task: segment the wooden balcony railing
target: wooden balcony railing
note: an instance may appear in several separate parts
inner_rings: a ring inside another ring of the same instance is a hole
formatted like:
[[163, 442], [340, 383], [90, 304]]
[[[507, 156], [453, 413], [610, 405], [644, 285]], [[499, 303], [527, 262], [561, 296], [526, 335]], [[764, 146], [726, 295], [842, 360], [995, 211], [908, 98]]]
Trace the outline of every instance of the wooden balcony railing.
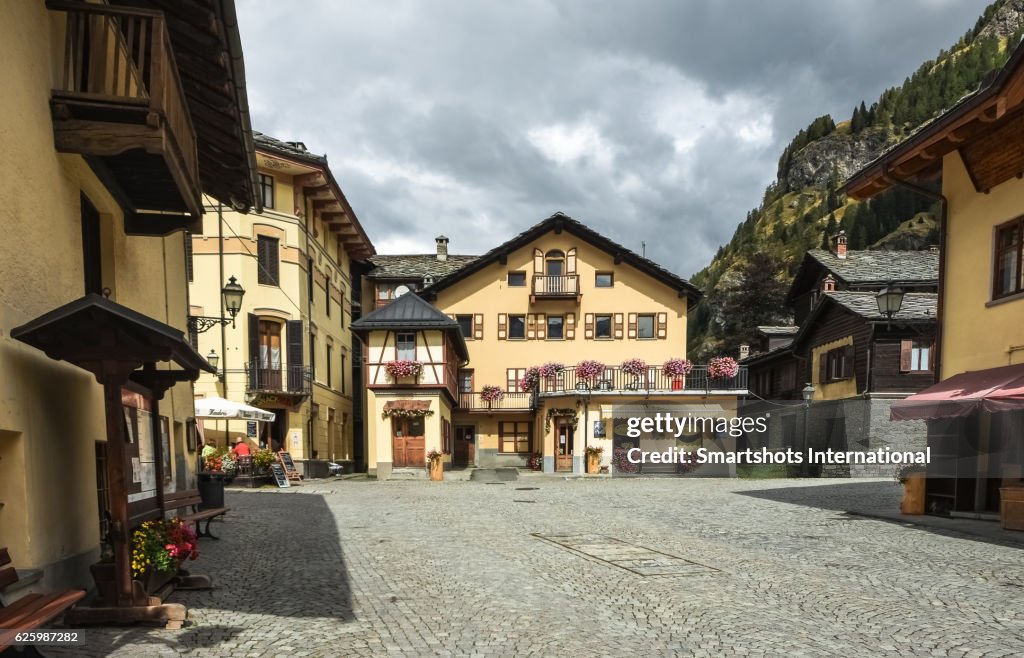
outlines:
[[695, 366], [686, 377], [673, 377], [665, 374], [660, 366], [649, 366], [645, 374], [637, 375], [625, 372], [620, 367], [608, 367], [602, 376], [592, 381], [585, 381], [577, 379], [574, 368], [569, 367], [556, 375], [541, 380], [539, 384], [539, 393], [543, 395], [563, 394], [589, 390], [593, 392], [625, 392], [638, 391], [643, 392], [702, 391], [716, 390], [733, 391], [747, 391], [748, 372], [746, 366], [740, 366], [736, 375], [731, 378], [709, 378], [707, 366]]
[[188, 212], [197, 214], [201, 211], [197, 140], [162, 12], [62, 0], [48, 0], [47, 8], [66, 14], [63, 49], [51, 97], [57, 150], [110, 159], [108, 164], [133, 206], [139, 210]]
[[533, 279], [532, 296], [536, 298], [577, 298], [580, 294], [579, 275], [574, 274], [566, 275], [534, 275]]
[[482, 392], [460, 392], [459, 397], [460, 410], [467, 411], [493, 412], [498, 411], [532, 411], [535, 407], [535, 397], [531, 392], [506, 392], [500, 400], [487, 402], [481, 398]]

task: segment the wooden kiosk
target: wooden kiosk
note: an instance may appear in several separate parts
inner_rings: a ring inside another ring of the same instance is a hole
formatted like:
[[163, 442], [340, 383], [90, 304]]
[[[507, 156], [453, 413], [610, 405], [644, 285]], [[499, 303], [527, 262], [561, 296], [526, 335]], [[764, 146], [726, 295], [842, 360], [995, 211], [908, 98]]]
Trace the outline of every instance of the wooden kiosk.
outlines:
[[[182, 604], [164, 603], [166, 597], [175, 587], [193, 589], [211, 586], [208, 577], [179, 575], [155, 592], [146, 593], [145, 585], [131, 576], [131, 533], [142, 522], [165, 517], [163, 456], [158, 404], [168, 389], [180, 382], [194, 381], [201, 371], [216, 372], [186, 340], [183, 332], [96, 294], [91, 294], [49, 312], [11, 332], [11, 336], [45, 352], [52, 359], [66, 361], [92, 373], [103, 388], [106, 425], [106, 474], [109, 490], [108, 506], [113, 562], [94, 565], [98, 596], [94, 603], [72, 609], [67, 616], [68, 623], [76, 624], [160, 621], [170, 628], [179, 628], [187, 615]], [[151, 407], [148, 415], [155, 427], [145, 435], [154, 439], [153, 451], [156, 481], [152, 496], [129, 498], [131, 467], [127, 452], [131, 437], [127, 436], [123, 398], [125, 394], [142, 395]], [[158, 369], [157, 363], [170, 364]]]

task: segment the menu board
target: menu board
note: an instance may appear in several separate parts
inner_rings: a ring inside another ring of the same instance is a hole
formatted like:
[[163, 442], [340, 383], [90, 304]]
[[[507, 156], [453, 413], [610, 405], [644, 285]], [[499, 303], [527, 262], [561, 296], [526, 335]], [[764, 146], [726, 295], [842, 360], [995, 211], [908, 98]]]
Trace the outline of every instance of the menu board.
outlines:
[[276, 483], [279, 488], [286, 488], [290, 487], [290, 483], [284, 469], [280, 463], [273, 463], [271, 466], [272, 473]]

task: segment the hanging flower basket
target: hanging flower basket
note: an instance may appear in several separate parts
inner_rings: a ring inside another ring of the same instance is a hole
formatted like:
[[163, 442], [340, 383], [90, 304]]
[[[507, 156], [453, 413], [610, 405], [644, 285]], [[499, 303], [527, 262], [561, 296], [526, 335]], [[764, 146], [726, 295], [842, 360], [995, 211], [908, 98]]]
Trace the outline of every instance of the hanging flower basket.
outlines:
[[585, 360], [578, 363], [575, 368], [575, 373], [577, 380], [593, 384], [596, 380], [602, 376], [606, 368], [605, 364], [595, 360]]
[[662, 366], [662, 371], [666, 377], [679, 378], [686, 377], [692, 371], [693, 365], [689, 360], [680, 358], [669, 358]]
[[708, 374], [711, 379], [716, 380], [722, 380], [731, 379], [736, 376], [739, 370], [738, 362], [731, 357], [726, 356], [724, 357], [718, 357], [711, 359], [708, 365]]
[[527, 369], [519, 383], [519, 389], [523, 392], [532, 392], [538, 384], [540, 380], [540, 369], [536, 366], [532, 366]]
[[493, 403], [498, 402], [504, 398], [505, 394], [503, 390], [500, 387], [492, 385], [487, 385], [482, 388], [480, 396], [483, 401], [488, 403], [489, 405]]
[[412, 360], [395, 360], [384, 363], [384, 367], [388, 375], [397, 382], [401, 378], [416, 378], [421, 374], [423, 366], [421, 362]]
[[621, 370], [625, 373], [634, 377], [641, 377], [647, 374], [648, 370], [647, 364], [644, 360], [637, 358], [633, 358], [625, 361], [621, 364]]

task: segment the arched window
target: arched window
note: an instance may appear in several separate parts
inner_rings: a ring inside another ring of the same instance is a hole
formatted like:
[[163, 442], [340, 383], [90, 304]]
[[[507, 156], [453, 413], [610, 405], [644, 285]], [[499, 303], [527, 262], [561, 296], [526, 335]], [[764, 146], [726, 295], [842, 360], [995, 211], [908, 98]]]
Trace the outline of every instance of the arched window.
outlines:
[[560, 250], [550, 250], [545, 257], [545, 274], [549, 276], [562, 276], [565, 272], [565, 254]]

